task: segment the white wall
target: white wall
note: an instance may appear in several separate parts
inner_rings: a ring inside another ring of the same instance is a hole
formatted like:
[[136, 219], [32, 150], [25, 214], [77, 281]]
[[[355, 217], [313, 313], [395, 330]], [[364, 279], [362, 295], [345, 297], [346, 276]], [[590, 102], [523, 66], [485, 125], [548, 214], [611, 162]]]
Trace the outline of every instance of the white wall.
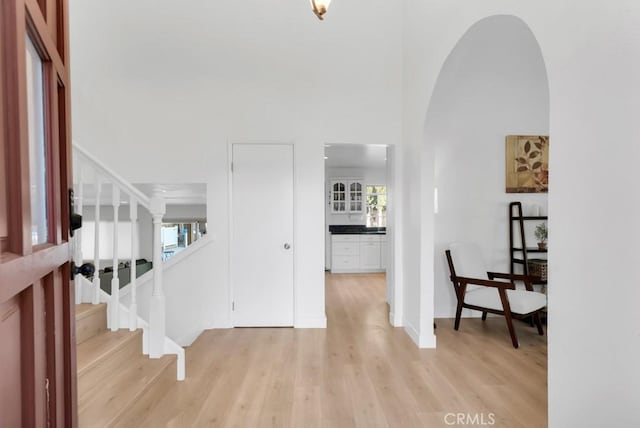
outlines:
[[[473, 24], [492, 15], [511, 14], [521, 18], [531, 29], [539, 43], [547, 69], [550, 89], [550, 118], [549, 133], [551, 137], [549, 210], [551, 237], [549, 272], [551, 284], [549, 288], [549, 426], [554, 427], [636, 426], [640, 424], [640, 408], [635, 404], [640, 385], [640, 313], [636, 305], [640, 297], [640, 288], [629, 276], [630, 269], [640, 263], [640, 254], [634, 244], [639, 236], [640, 193], [618, 191], [624, 185], [640, 182], [640, 172], [635, 166], [640, 160], [640, 123], [636, 117], [640, 107], [640, 55], [640, 8], [635, 0], [541, 2], [490, 0], [479, 2], [460, 0], [441, 1], [406, 0], [404, 18], [404, 159], [421, 159], [420, 163], [405, 162], [405, 185], [420, 180], [418, 185], [405, 187], [405, 207], [410, 207], [404, 227], [413, 230], [421, 224], [422, 258], [431, 261], [423, 265], [415, 258], [405, 257], [405, 302], [427, 295], [420, 312], [406, 303], [405, 318], [412, 322], [423, 321], [424, 334], [429, 334], [428, 315], [432, 313], [434, 285], [433, 258], [424, 257], [434, 245], [432, 195], [434, 184], [434, 142], [425, 138], [425, 119], [438, 75], [447, 57], [458, 41]], [[421, 211], [408, 202], [416, 198], [421, 200]], [[405, 250], [412, 247], [405, 238]]]
[[[401, 32], [402, 4], [377, 0], [336, 1], [323, 23], [312, 14], [308, 2], [267, 2], [258, 0], [214, 2], [202, 0], [180, 2], [71, 0], [70, 5], [70, 31], [72, 58], [74, 139], [131, 182], [207, 183], [208, 229], [215, 242], [204, 249], [210, 262], [204, 299], [209, 304], [210, 326], [229, 326], [228, 199], [228, 142], [294, 142], [296, 179], [296, 274], [296, 326], [324, 326], [324, 144], [348, 141], [355, 144], [398, 144], [401, 138]], [[176, 154], [189, 156], [189, 162], [175, 162]]]
[[[101, 267], [112, 265], [113, 251], [113, 207], [109, 205], [101, 205], [100, 212], [101, 223], [100, 230], [100, 247], [99, 251], [101, 262]], [[136, 257], [151, 260], [153, 251], [152, 244], [152, 221], [150, 213], [144, 207], [138, 206], [138, 222], [137, 226], [138, 234]], [[82, 243], [83, 260], [93, 260], [94, 256], [95, 206], [83, 206], [83, 226], [81, 231]], [[118, 210], [119, 224], [119, 239], [118, 246], [121, 259], [131, 258], [131, 227], [129, 205], [120, 205]]]
[[[545, 67], [537, 42], [525, 24], [515, 17], [501, 16], [481, 21], [470, 29], [458, 43], [445, 62], [435, 87], [427, 113], [425, 128], [425, 139], [434, 145], [434, 184], [438, 190], [438, 212], [435, 216], [435, 317], [451, 317], [455, 315], [456, 301], [444, 252], [452, 241], [476, 242], [481, 248], [488, 268], [500, 272], [509, 272], [509, 235], [508, 204], [512, 201], [521, 201], [526, 214], [532, 215], [533, 205], [538, 205], [547, 213], [547, 194], [506, 194], [505, 189], [505, 135], [549, 135], [549, 93]], [[531, 234], [534, 223], [530, 222], [526, 225], [528, 246], [535, 246], [535, 240]], [[479, 316], [480, 312], [464, 310], [463, 315]]]
[[[213, 244], [212, 240], [206, 236], [164, 263], [163, 280], [166, 303], [166, 335], [182, 346], [190, 346], [202, 332], [209, 327], [207, 320], [211, 317], [210, 310], [207, 300], [208, 296], [207, 288], [207, 275], [203, 274], [209, 264], [207, 247]], [[138, 284], [137, 292], [138, 312], [141, 318], [149, 321], [150, 302], [153, 289], [153, 276], [149, 274], [147, 281]], [[121, 298], [121, 302], [128, 308], [130, 303], [130, 295], [127, 291]]]
[[[113, 253], [114, 247], [113, 237], [114, 225], [113, 221], [100, 221], [100, 236], [102, 237], [100, 241], [99, 253], [101, 260], [107, 261], [108, 266], [112, 266]], [[118, 256], [121, 261], [128, 261], [131, 257], [131, 222], [128, 221], [118, 222]], [[95, 256], [94, 236], [95, 230], [95, 221], [84, 221], [82, 229], [82, 252], [84, 260], [93, 260]], [[136, 258], [139, 258], [139, 240], [138, 245], [134, 251]], [[101, 264], [101, 269], [105, 266]]]
[[207, 206], [204, 204], [195, 204], [177, 205], [168, 203], [165, 214], [163, 218], [163, 222], [194, 222], [200, 220], [206, 220], [206, 216]]

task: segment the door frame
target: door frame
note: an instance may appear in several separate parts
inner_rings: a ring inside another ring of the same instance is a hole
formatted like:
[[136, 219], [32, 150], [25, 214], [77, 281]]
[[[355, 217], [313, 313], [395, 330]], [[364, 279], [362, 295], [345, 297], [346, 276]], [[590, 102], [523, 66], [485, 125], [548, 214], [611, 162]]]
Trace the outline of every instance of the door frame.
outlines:
[[386, 295], [389, 305], [389, 321], [392, 326], [399, 327], [404, 326], [403, 315], [403, 273], [402, 256], [403, 252], [402, 239], [402, 221], [403, 209], [401, 188], [402, 184], [402, 175], [400, 165], [401, 146], [389, 144], [387, 148], [387, 162], [386, 166], [387, 180], [387, 227], [391, 226], [391, 234], [387, 233], [386, 286]]
[[236, 140], [230, 139], [227, 144], [227, 148], [228, 206], [228, 272], [228, 328], [235, 328], [234, 312], [233, 308], [234, 298], [234, 289], [232, 263], [233, 249], [233, 170], [232, 166], [233, 160], [233, 145], [289, 145], [292, 149], [293, 198], [292, 202], [293, 218], [293, 236], [292, 240], [293, 260], [292, 272], [293, 280], [292, 300], [293, 314], [293, 322], [292, 327], [295, 327], [298, 316], [296, 303], [298, 294], [296, 277], [297, 269], [297, 214], [296, 210], [297, 194], [297, 182], [296, 165], [297, 161], [296, 154], [296, 142], [290, 139], [276, 140]]
[[[400, 189], [402, 184], [402, 176], [401, 171], [398, 167], [400, 164], [401, 146], [392, 144], [386, 144], [387, 153], [386, 172], [387, 202], [388, 202], [387, 215], [386, 274], [385, 299], [389, 305], [388, 319], [390, 324], [395, 327], [403, 327], [403, 284], [402, 279], [403, 275], [402, 262], [402, 234], [401, 230], [402, 220], [402, 197]], [[331, 188], [327, 184], [327, 173], [326, 166], [323, 170], [323, 193]], [[350, 143], [336, 142], [327, 141], [322, 143], [323, 147], [327, 145], [346, 145]], [[322, 234], [325, 247], [323, 254], [323, 266], [325, 266], [326, 248], [327, 242], [326, 235]], [[327, 212], [325, 205], [323, 230], [326, 234], [327, 221], [326, 216]], [[369, 145], [380, 146], [380, 144], [373, 144], [351, 143], [355, 145]], [[322, 195], [326, 203], [326, 193]]]

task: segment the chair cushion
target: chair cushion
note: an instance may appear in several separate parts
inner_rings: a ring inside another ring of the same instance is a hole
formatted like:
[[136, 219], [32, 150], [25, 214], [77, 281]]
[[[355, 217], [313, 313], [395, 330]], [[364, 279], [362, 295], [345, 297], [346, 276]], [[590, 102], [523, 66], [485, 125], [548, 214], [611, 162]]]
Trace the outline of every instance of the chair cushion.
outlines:
[[[507, 295], [512, 313], [521, 314], [527, 314], [540, 309], [547, 305], [547, 301], [546, 297], [543, 293], [521, 290], [507, 290]], [[498, 289], [491, 287], [481, 287], [466, 292], [464, 302], [467, 304], [502, 311], [503, 308]]]
[[[470, 243], [451, 243], [449, 248], [457, 276], [462, 277], [481, 279], [488, 279], [487, 270], [480, 249], [477, 245]], [[467, 284], [467, 292], [481, 288], [486, 288], [481, 286], [471, 284]]]

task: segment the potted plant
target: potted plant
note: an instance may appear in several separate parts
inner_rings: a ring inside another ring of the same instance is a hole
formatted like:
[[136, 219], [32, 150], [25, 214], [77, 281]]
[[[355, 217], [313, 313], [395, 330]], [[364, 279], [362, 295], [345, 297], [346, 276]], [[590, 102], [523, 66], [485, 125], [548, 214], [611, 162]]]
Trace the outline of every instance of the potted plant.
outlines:
[[541, 249], [545, 249], [547, 245], [548, 231], [548, 229], [546, 223], [541, 223], [536, 226], [535, 231], [535, 237], [537, 238], [538, 242], [538, 247]]

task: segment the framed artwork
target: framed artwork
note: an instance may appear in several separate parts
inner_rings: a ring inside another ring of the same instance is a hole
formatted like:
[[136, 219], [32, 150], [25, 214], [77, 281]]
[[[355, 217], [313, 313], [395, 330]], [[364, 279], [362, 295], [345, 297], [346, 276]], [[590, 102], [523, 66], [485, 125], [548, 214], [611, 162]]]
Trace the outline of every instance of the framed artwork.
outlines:
[[549, 136], [534, 136], [510, 135], [506, 137], [506, 193], [548, 193], [549, 154]]

